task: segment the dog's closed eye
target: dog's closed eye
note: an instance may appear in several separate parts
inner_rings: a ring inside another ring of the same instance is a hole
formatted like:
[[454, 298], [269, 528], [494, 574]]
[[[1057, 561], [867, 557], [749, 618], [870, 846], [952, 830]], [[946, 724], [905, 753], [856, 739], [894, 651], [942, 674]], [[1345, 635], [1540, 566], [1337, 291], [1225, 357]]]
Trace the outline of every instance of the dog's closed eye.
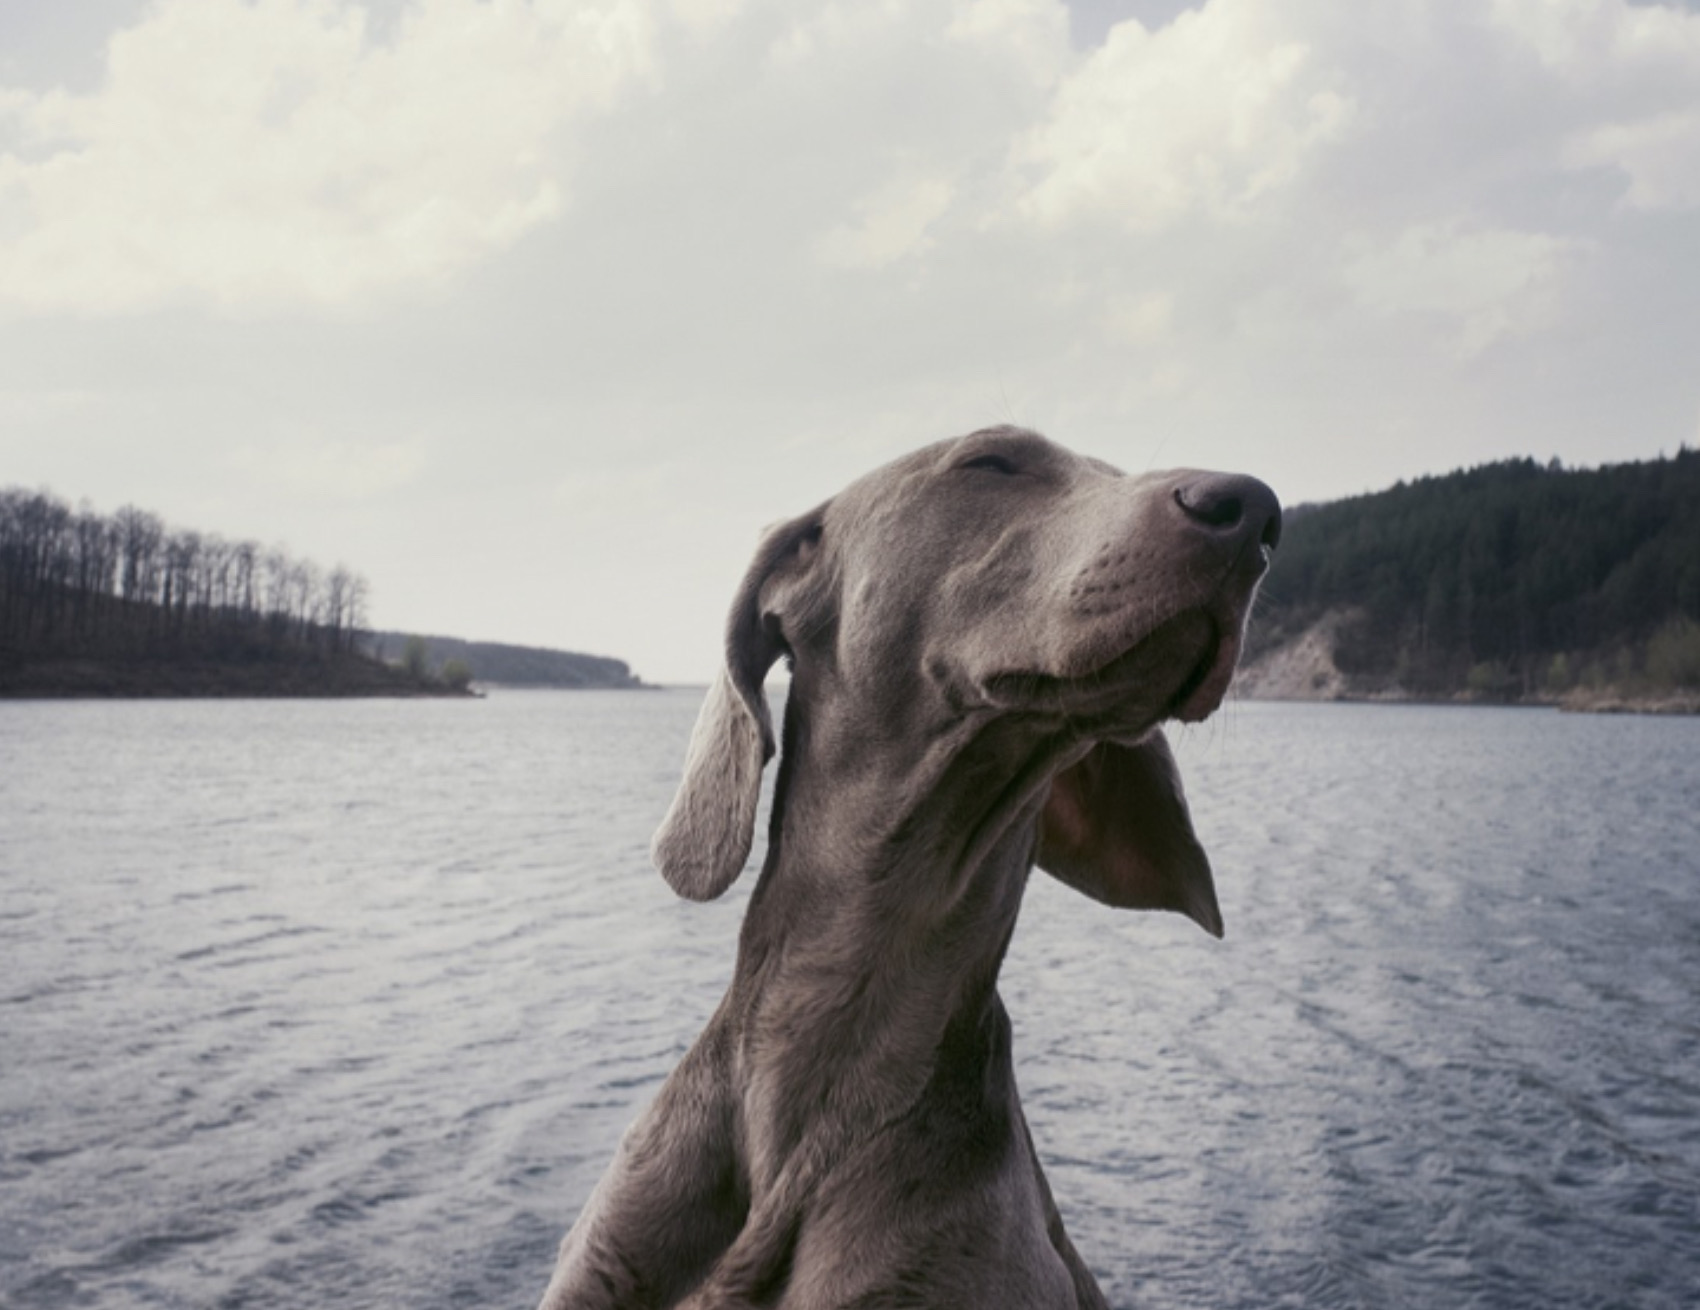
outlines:
[[977, 470], [990, 472], [1005, 476], [1017, 476], [1021, 471], [1014, 461], [1002, 455], [994, 454], [983, 454], [967, 460], [957, 466], [961, 470]]

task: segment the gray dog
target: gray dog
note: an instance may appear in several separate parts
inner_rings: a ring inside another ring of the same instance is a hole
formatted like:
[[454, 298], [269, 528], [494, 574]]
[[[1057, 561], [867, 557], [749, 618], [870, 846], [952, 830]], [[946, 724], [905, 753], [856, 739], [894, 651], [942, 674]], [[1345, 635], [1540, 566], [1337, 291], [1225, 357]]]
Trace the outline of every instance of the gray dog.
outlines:
[[655, 862], [677, 893], [698, 900], [719, 896], [740, 873], [750, 849], [762, 769], [775, 750], [762, 680], [781, 655], [793, 665], [767, 859], [745, 915], [733, 983], [706, 1030], [620, 1144], [617, 1156], [564, 1242], [544, 1310], [1105, 1307], [1105, 1300], [1065, 1232], [1022, 1116], [997, 978], [1033, 864], [1109, 906], [1179, 910], [1219, 937], [1223, 921], [1160, 721], [1201, 721], [1221, 703], [1234, 671], [1248, 608], [1280, 529], [1275, 495], [1257, 480], [1180, 470], [1129, 477], [1023, 430], [1000, 427], [926, 447], [862, 478], [828, 503], [767, 533], [731, 607], [723, 670], [700, 712], [679, 792], [653, 843]]

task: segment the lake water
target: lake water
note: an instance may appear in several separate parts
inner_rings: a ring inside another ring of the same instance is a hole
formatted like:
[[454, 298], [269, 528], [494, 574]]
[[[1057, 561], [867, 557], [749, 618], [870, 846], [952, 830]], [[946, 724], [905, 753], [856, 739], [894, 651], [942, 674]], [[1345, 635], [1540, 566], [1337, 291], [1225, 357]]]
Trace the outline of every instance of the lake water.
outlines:
[[[555, 1248], [628, 1122], [694, 1037], [725, 987], [750, 877], [712, 906], [678, 902], [648, 866], [646, 843], [672, 792], [697, 693], [497, 693], [480, 702], [0, 703], [0, 1304], [10, 1307], [531, 1308], [546, 1281]], [[1700, 1285], [1700, 723], [1506, 710], [1239, 703], [1176, 739], [1201, 835], [1213, 855], [1229, 936], [1219, 944], [1177, 916], [1116, 914], [1036, 874], [1004, 976], [1027, 1113], [1071, 1233], [1117, 1307], [1690, 1307]]]

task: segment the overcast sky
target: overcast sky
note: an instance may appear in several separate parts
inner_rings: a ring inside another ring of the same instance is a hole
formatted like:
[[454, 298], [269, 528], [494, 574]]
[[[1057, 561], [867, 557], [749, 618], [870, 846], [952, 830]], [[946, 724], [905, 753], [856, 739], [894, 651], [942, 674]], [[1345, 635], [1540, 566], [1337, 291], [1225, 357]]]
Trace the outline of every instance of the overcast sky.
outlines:
[[613, 653], [653, 680], [705, 680], [714, 666], [723, 614], [758, 532], [903, 449], [995, 422], [1017, 421], [1132, 470], [1181, 464], [1253, 471], [1293, 503], [1377, 489], [1402, 478], [1520, 454], [1581, 464], [1656, 456], [1700, 437], [1700, 7], [1616, 0], [909, 0], [5, 0], [0, 5], [0, 484], [43, 486], [106, 511], [134, 502], [181, 526], [259, 540], [367, 575], [377, 625]]

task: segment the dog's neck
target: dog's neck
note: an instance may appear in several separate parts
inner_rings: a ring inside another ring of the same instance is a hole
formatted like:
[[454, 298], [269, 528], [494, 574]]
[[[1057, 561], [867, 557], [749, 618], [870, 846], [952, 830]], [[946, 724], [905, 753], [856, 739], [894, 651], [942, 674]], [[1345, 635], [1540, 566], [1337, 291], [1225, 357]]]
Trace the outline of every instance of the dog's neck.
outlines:
[[[996, 978], [1016, 923], [1031, 860], [1038, 810], [1066, 743], [1045, 741], [1030, 727], [934, 711], [932, 722], [914, 722], [927, 705], [900, 701], [882, 723], [836, 716], [832, 710], [853, 700], [817, 694], [790, 699], [768, 856], [746, 916], [726, 1017], [736, 1026], [736, 1048], [754, 1077], [745, 1111], [752, 1186], [782, 1171], [806, 1133], [818, 1147], [823, 1119], [834, 1121], [844, 1150], [911, 1108], [940, 1079], [981, 1088], [987, 1097], [1014, 1096], [1007, 1021], [996, 993]], [[783, 1086], [764, 1076], [783, 1070]]]

